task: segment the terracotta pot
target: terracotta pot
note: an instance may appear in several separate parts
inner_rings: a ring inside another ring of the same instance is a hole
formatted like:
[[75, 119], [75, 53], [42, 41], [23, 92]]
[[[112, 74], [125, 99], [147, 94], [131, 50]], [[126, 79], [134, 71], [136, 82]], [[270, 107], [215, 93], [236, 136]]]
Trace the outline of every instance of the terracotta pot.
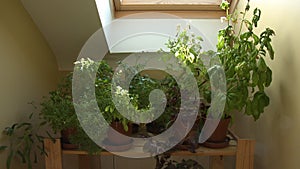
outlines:
[[[229, 118], [221, 119], [218, 124], [218, 125], [215, 130], [212, 134], [208, 139], [207, 141], [202, 144], [206, 147], [213, 148], [223, 148], [228, 146], [229, 144], [229, 140], [227, 137], [228, 131], [228, 127], [230, 123], [231, 117], [227, 117]], [[219, 122], [213, 119], [208, 119], [202, 118], [206, 121], [209, 120], [213, 123], [209, 123], [212, 124], [216, 122]]]
[[132, 132], [132, 125], [130, 124], [128, 124], [128, 131], [125, 131], [125, 130], [121, 122], [112, 122], [110, 126], [116, 130], [118, 132], [112, 132], [112, 131], [110, 128], [107, 134], [108, 136], [107, 138], [109, 142], [110, 143], [114, 145], [123, 145], [127, 144], [131, 142], [131, 138], [125, 136], [131, 136]]
[[217, 127], [210, 137], [209, 137], [207, 141], [210, 142], [222, 142], [226, 141], [228, 129], [228, 127], [230, 123], [231, 118], [229, 117], [230, 118], [222, 119], [221, 119]]
[[[198, 116], [192, 128], [191, 129], [184, 138], [176, 147], [177, 148], [181, 150], [190, 150], [194, 151], [198, 146], [199, 129], [201, 118], [199, 117]], [[180, 138], [182, 138], [184, 133], [186, 132], [187, 128], [188, 127], [183, 124], [185, 123], [179, 122], [181, 123], [177, 123], [177, 124], [175, 127], [176, 133], [175, 137]]]
[[75, 134], [77, 132], [75, 128], [68, 128], [61, 131], [61, 137], [62, 147], [65, 149], [78, 149], [79, 147], [78, 145], [70, 143], [70, 139], [69, 139], [71, 135]]

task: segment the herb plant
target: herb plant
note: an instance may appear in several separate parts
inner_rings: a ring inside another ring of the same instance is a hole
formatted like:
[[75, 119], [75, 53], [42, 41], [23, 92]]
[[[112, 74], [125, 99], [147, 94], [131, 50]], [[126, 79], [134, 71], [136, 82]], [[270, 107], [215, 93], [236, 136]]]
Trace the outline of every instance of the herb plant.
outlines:
[[[47, 123], [43, 121], [38, 124], [38, 121], [42, 120], [34, 118], [35, 113], [31, 113], [26, 121], [14, 124], [4, 129], [3, 134], [9, 137], [10, 142], [9, 146], [0, 146], [0, 151], [8, 149], [8, 154], [6, 164], [6, 169], [10, 169], [13, 158], [18, 158], [22, 163], [26, 164], [28, 169], [33, 169], [33, 163], [37, 163], [39, 156], [47, 155], [46, 150], [45, 152], [43, 141], [45, 136], [40, 135], [42, 127]], [[43, 131], [52, 139], [53, 143], [55, 140], [48, 131], [44, 131], [44, 128]], [[35, 109], [37, 108], [32, 104]]]
[[265, 92], [265, 88], [270, 86], [272, 79], [272, 71], [265, 60], [269, 58], [272, 60], [274, 59], [274, 51], [271, 42], [271, 38], [276, 34], [272, 29], [267, 28], [258, 35], [255, 31], [261, 16], [261, 10], [256, 8], [253, 11], [251, 20], [246, 17], [250, 9], [249, 0], [244, 11], [239, 15], [235, 13], [229, 14], [229, 3], [223, 0], [220, 6], [226, 12], [226, 17], [221, 18], [227, 22], [227, 27], [219, 31], [218, 36], [217, 51], [203, 51], [201, 47], [202, 38], [195, 35], [189, 32], [189, 28], [182, 30], [178, 27], [178, 32], [175, 38], [168, 41], [167, 46], [172, 54], [185, 66], [188, 66], [192, 71], [197, 81], [200, 94], [203, 98], [205, 103], [209, 104], [211, 100], [212, 89], [210, 85], [210, 80], [208, 73], [216, 65], [212, 64], [208, 65], [203, 64], [208, 57], [211, 61], [217, 57], [225, 73], [227, 93], [226, 94], [226, 103], [223, 118], [229, 117], [233, 111], [237, 110], [251, 116], [257, 120], [263, 112], [265, 107], [269, 105], [270, 100]]
[[[256, 121], [263, 112], [265, 107], [269, 105], [269, 98], [265, 92], [265, 87], [271, 86], [272, 78], [272, 72], [265, 59], [269, 58], [273, 61], [274, 57], [274, 51], [270, 40], [275, 33], [272, 29], [267, 28], [259, 34], [256, 34], [255, 29], [258, 25], [261, 15], [261, 10], [257, 8], [253, 10], [252, 16], [251, 20], [246, 18], [247, 14], [250, 10], [249, 0], [244, 11], [240, 13], [241, 17], [240, 19], [237, 14], [229, 14], [229, 3], [226, 1], [222, 1], [221, 8], [226, 11], [227, 15], [225, 19], [227, 22], [227, 27], [224, 29], [219, 31], [217, 49], [217, 54], [224, 68], [227, 82], [227, 98], [225, 110], [226, 113], [230, 113], [234, 110], [242, 111], [244, 109], [246, 114], [252, 116]], [[240, 23], [237, 22], [241, 19]], [[239, 29], [237, 25], [237, 24], [239, 24]]]

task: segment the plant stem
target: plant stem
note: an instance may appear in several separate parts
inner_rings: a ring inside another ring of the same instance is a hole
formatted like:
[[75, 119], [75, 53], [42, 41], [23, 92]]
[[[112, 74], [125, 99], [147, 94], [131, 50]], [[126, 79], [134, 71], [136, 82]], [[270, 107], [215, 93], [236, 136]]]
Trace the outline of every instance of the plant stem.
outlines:
[[[238, 38], [240, 36], [244, 22], [247, 10], [245, 9], [247, 8], [245, 8], [242, 19], [240, 26], [239, 32], [237, 36]], [[249, 0], [248, 3], [249, 5]]]

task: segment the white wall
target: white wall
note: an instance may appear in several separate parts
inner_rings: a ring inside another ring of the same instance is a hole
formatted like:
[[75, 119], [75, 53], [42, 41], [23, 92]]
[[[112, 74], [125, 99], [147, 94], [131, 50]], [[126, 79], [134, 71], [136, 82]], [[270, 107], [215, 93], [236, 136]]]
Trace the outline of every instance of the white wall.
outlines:
[[73, 70], [74, 64], [79, 54], [80, 50], [88, 38], [96, 31], [100, 28], [100, 23], [95, 2], [94, 0], [21, 0], [25, 8], [31, 16], [33, 20], [46, 39], [54, 53], [56, 57], [59, 70], [64, 71], [68, 71]]
[[188, 25], [192, 25], [192, 30], [196, 35], [200, 35], [204, 40], [203, 45], [203, 49], [207, 50], [210, 49], [214, 49], [217, 42], [217, 35], [218, 31], [226, 25], [222, 24], [219, 19], [183, 19], [173, 15], [156, 12], [148, 12], [135, 14], [120, 18], [114, 19], [112, 2], [110, 1], [96, 0], [98, 11], [109, 49], [111, 53], [118, 53], [139, 52], [143, 51], [156, 52], [161, 48], [166, 49], [165, 44], [169, 38], [176, 35], [176, 29], [179, 24], [184, 28]]

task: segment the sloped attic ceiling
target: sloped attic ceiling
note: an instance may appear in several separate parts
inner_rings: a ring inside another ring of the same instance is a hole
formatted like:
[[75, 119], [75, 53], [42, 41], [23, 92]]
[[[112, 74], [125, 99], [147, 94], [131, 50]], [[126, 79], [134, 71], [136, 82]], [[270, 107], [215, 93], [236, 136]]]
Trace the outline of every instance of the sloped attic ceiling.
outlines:
[[59, 70], [73, 70], [73, 63], [76, 59], [82, 47], [89, 37], [101, 27], [101, 25], [96, 6], [95, 0], [21, 0], [25, 8], [31, 16], [33, 20], [41, 32], [48, 42], [57, 59]]

